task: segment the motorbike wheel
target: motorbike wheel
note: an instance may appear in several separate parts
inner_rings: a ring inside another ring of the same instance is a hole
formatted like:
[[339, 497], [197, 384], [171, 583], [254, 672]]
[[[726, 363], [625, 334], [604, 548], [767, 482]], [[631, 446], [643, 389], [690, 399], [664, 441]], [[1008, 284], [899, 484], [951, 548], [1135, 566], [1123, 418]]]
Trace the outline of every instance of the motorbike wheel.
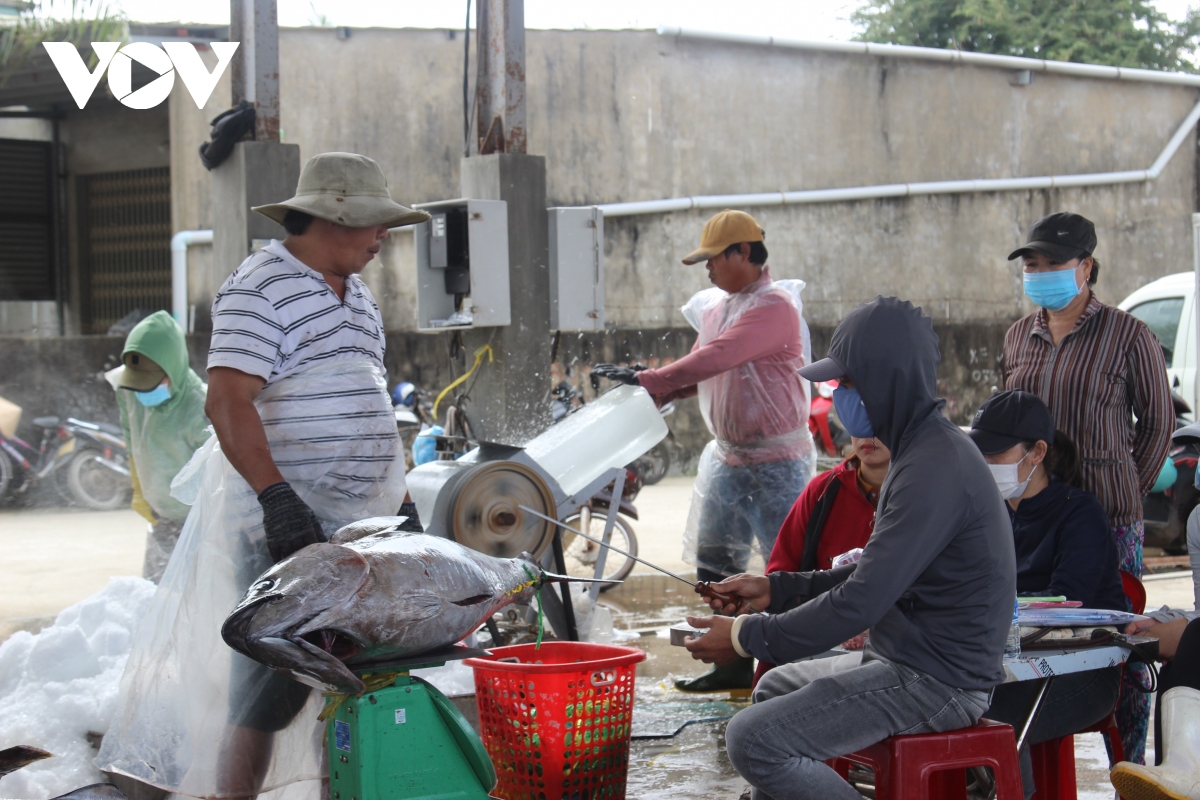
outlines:
[[3, 502], [12, 486], [13, 478], [15, 473], [13, 465], [8, 455], [2, 450], [0, 450], [0, 502]]
[[661, 481], [666, 475], [670, 466], [670, 451], [661, 443], [635, 461], [636, 470], [642, 478], [643, 486], [653, 485]]
[[72, 499], [84, 506], [96, 510], [113, 510], [121, 507], [127, 503], [131, 487], [131, 480], [98, 462], [104, 456], [94, 449], [83, 449], [72, 456], [66, 468], [68, 485]]
[[[562, 541], [567, 574], [576, 577], [594, 578], [596, 560], [602, 546], [563, 530]], [[633, 555], [638, 555], [637, 539], [630, 521], [618, 514], [614, 524], [610, 541], [612, 545]], [[577, 529], [597, 539], [602, 539], [606, 520], [606, 509], [587, 513], [589, 520], [587, 527], [582, 527], [583, 512], [576, 512], [565, 519], [564, 524]], [[610, 580], [622, 580], [630, 574], [635, 563], [632, 559], [609, 549], [606, 557], [603, 578]], [[600, 590], [605, 591], [613, 585], [603, 585]]]

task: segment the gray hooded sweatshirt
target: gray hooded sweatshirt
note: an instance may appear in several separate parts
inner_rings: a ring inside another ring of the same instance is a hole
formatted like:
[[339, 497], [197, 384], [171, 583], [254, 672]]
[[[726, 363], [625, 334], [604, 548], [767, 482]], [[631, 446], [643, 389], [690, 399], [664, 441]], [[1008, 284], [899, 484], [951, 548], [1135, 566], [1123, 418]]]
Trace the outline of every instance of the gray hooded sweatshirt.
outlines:
[[828, 354], [842, 364], [858, 389], [876, 436], [892, 451], [891, 467], [880, 492], [874, 530], [857, 564], [827, 571], [771, 574], [771, 613], [750, 616], [740, 624], [739, 644], [759, 659], [780, 665], [818, 653], [870, 629], [866, 658], [874, 654], [928, 674], [951, 687], [983, 691], [1002, 681], [1002, 658], [1015, 599], [1015, 553], [1007, 511], [979, 449], [940, 412], [944, 402], [936, 397], [936, 370], [941, 354], [931, 320], [909, 302], [879, 297], [848, 313], [833, 335]]

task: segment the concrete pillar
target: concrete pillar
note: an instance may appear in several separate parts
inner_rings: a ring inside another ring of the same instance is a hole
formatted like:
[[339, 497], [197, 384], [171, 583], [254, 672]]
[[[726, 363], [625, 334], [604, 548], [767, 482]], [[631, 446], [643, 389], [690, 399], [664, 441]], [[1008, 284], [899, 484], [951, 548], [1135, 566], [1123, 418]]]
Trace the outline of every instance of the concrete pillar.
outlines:
[[478, 439], [520, 446], [548, 427], [551, 420], [549, 405], [549, 375], [551, 348], [548, 230], [544, 157], [513, 153], [500, 153], [461, 160], [461, 188], [463, 198], [507, 201], [511, 308], [513, 323], [508, 326], [464, 331], [464, 343], [469, 363], [478, 347], [491, 343], [496, 361], [481, 366], [466, 411]]
[[[211, 276], [204, 282], [211, 298], [228, 275], [251, 253], [251, 241], [285, 237], [283, 227], [260, 214], [252, 211], [250, 207], [282, 201], [294, 195], [300, 170], [300, 145], [275, 142], [246, 141], [237, 144], [229, 158], [212, 172], [213, 255]], [[210, 309], [206, 308], [197, 310], [196, 331], [211, 331]]]

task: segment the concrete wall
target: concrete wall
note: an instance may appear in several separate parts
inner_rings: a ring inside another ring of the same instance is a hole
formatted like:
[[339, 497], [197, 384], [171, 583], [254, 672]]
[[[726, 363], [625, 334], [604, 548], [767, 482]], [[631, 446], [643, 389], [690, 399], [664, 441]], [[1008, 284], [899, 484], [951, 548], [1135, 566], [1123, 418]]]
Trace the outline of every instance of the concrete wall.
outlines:
[[[1195, 89], [1038, 75], [1030, 86], [1012, 86], [1008, 70], [679, 41], [642, 31], [528, 31], [529, 152], [547, 156], [549, 203], [557, 205], [949, 179], [1093, 172], [1148, 167], [1198, 98]], [[1156, 183], [1115, 187], [948, 196], [752, 209], [764, 226], [775, 275], [808, 280], [805, 309], [812, 324], [832, 325], [852, 306], [881, 292], [900, 294], [921, 304], [937, 320], [954, 324], [1010, 321], [1032, 309], [1022, 298], [1017, 270], [1004, 259], [1030, 223], [1050, 210], [1073, 209], [1096, 221], [1100, 240], [1097, 256], [1105, 266], [1097, 292], [1112, 303], [1153, 278], [1191, 268], [1190, 214], [1195, 206], [1196, 147], [1190, 137]], [[330, 29], [281, 30], [281, 98], [283, 139], [301, 144], [302, 158], [336, 149], [367, 153], [382, 163], [398, 200], [409, 203], [456, 196], [462, 135], [462, 39], [440, 31], [357, 29], [344, 41]], [[607, 318], [618, 329], [684, 326], [677, 307], [705, 283], [702, 271], [677, 262], [694, 247], [708, 210], [606, 220]], [[219, 87], [202, 114], [190, 103], [172, 103], [172, 156], [178, 228], [208, 226], [206, 175], [194, 153], [211, 117], [227, 103], [227, 89]], [[367, 273], [393, 329], [411, 328], [414, 298], [409, 235], [395, 236]], [[214, 278], [235, 265], [213, 266]]]

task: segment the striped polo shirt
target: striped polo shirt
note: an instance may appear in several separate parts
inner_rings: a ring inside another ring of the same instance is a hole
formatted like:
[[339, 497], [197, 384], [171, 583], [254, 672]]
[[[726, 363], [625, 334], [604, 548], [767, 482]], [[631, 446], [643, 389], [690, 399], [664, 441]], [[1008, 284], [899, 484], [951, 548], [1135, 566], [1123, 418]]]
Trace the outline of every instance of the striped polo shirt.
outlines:
[[213, 330], [207, 368], [228, 367], [263, 378], [268, 384], [318, 364], [350, 359], [367, 359], [383, 371], [384, 333], [380, 311], [365, 283], [357, 276], [348, 277], [344, 299], [340, 299], [319, 273], [299, 261], [278, 241], [273, 240], [268, 246], [248, 257], [223, 284], [212, 305]]
[[1142, 519], [1141, 496], [1149, 492], [1165, 460], [1175, 421], [1163, 354], [1155, 336], [1144, 323], [1125, 312], [1104, 304], [1093, 294], [1073, 329], [1054, 346], [1047, 324], [1046, 310], [1040, 310], [1019, 320], [1006, 333], [1000, 371], [1006, 390], [1019, 389], [1038, 395], [1050, 409], [1056, 427], [1074, 442], [1078, 448], [1084, 488], [1097, 496], [1114, 528]]

